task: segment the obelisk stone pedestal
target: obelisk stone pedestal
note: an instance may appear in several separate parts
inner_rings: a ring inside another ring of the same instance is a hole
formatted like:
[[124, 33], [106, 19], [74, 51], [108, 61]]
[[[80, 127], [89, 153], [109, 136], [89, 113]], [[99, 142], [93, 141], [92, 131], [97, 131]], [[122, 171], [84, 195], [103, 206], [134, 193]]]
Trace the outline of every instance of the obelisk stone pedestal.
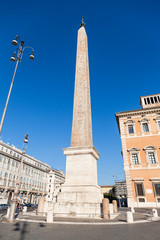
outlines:
[[64, 184], [61, 189], [61, 193], [58, 194], [58, 204], [55, 204], [54, 213], [60, 214], [65, 216], [87, 217], [92, 214], [97, 217], [100, 217], [101, 213], [101, 208], [100, 204], [102, 201], [102, 196], [100, 192], [100, 188], [97, 184], [97, 161], [99, 154], [93, 146], [76, 147], [64, 149], [64, 152], [67, 157], [66, 172], [66, 180]]

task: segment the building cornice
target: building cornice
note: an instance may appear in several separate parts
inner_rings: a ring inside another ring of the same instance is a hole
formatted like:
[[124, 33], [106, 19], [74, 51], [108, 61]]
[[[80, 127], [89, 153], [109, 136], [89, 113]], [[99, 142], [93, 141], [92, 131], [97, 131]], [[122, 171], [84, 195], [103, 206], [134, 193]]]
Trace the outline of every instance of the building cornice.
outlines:
[[[7, 144], [2, 141], [0, 141], [0, 145], [1, 145], [6, 148], [7, 148], [12, 151], [14, 151], [19, 154], [22, 155], [22, 151], [13, 146], [13, 147]], [[25, 155], [25, 157], [30, 159], [31, 160], [32, 160], [37, 163], [40, 164], [46, 168], [46, 166], [49, 170], [50, 168], [50, 166], [48, 164], [44, 163], [39, 160], [35, 159], [34, 157], [30, 156], [29, 155], [25, 153], [24, 157]], [[12, 158], [19, 161], [21, 160], [17, 158], [10, 154], [0, 150], [0, 153], [5, 155], [6, 156], [10, 158]], [[31, 166], [35, 166], [34, 167], [44, 171], [46, 172], [46, 169], [41, 168], [32, 164], [31, 164], [24, 160], [25, 163]]]
[[150, 108], [142, 109], [127, 111], [116, 113], [115, 113], [117, 124], [120, 132], [119, 123], [119, 119], [125, 117], [129, 117], [141, 115], [160, 113], [160, 107], [156, 107], [154, 108]]
[[120, 112], [115, 114], [116, 117], [125, 117], [139, 115], [147, 114], [156, 113], [160, 113], [160, 107], [155, 107], [157, 108], [151, 108], [141, 109], [128, 111]]
[[[24, 160], [23, 162], [25, 162], [23, 163], [29, 166], [44, 172], [46, 172], [44, 173], [48, 172], [48, 169], [41, 168]], [[11, 159], [14, 159], [16, 161], [21, 162], [21, 159], [18, 158], [14, 156], [0, 150], [0, 154]]]

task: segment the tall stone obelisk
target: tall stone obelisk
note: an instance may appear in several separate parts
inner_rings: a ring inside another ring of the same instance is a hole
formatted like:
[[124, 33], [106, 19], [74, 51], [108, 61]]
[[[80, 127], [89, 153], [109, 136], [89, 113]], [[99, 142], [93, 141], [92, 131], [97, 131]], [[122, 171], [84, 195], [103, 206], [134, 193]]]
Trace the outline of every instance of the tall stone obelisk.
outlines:
[[80, 26], [80, 28], [78, 32], [77, 49], [76, 69], [75, 82], [74, 102], [73, 117], [72, 129], [71, 142], [71, 147], [80, 146], [84, 146], [93, 145], [92, 136], [92, 130], [91, 113], [90, 92], [89, 72], [88, 53], [88, 45], [84, 22], [82, 22]]
[[97, 161], [99, 157], [99, 154], [93, 145], [92, 134], [91, 108], [90, 97], [89, 67], [88, 58], [88, 48], [87, 37], [85, 29], [85, 25], [83, 20], [83, 18], [78, 32], [77, 49], [76, 69], [75, 82], [74, 100], [73, 115], [72, 130], [71, 141], [71, 147], [63, 149], [66, 156], [66, 177], [65, 182], [58, 196], [57, 202], [55, 206], [54, 212], [60, 214], [60, 213], [65, 215], [63, 216], [72, 215], [79, 217], [88, 217], [88, 215], [93, 214], [100, 217], [100, 204], [102, 201], [102, 196], [100, 192], [100, 188], [97, 183]]

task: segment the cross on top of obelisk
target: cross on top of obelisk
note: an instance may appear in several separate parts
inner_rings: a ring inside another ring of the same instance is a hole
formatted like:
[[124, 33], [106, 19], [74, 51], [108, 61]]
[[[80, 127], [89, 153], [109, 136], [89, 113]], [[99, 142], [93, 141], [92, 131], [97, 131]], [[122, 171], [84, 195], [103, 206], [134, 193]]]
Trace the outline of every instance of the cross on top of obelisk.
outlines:
[[84, 23], [84, 20], [82, 15], [81, 25], [80, 23], [80, 28], [83, 27], [87, 26], [86, 25], [86, 23]]

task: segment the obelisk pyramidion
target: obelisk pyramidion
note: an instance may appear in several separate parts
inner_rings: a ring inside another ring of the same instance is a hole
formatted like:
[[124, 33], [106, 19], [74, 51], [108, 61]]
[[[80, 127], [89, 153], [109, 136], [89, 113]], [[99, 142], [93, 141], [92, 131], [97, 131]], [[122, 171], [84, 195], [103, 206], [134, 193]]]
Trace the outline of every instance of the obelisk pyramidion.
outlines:
[[100, 216], [100, 204], [102, 201], [102, 196], [100, 192], [100, 188], [97, 183], [97, 161], [99, 157], [99, 153], [98, 152], [93, 145], [92, 134], [91, 108], [90, 97], [89, 69], [88, 58], [88, 48], [87, 37], [85, 29], [85, 24], [82, 17], [82, 21], [78, 32], [77, 49], [76, 69], [75, 80], [74, 102], [73, 113], [72, 131], [71, 140], [71, 147], [62, 150], [66, 156], [66, 177], [64, 185], [62, 185], [61, 191], [58, 195], [57, 202], [54, 208], [54, 212], [66, 216], [70, 215], [80, 217], [87, 217], [92, 214], [96, 216]]

